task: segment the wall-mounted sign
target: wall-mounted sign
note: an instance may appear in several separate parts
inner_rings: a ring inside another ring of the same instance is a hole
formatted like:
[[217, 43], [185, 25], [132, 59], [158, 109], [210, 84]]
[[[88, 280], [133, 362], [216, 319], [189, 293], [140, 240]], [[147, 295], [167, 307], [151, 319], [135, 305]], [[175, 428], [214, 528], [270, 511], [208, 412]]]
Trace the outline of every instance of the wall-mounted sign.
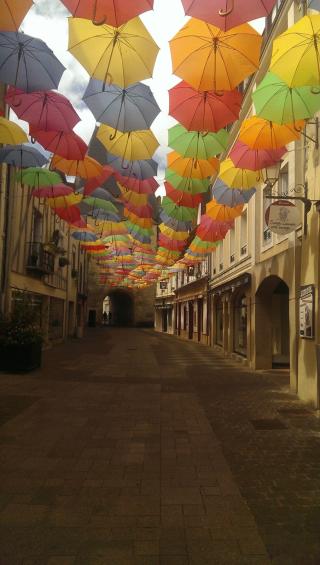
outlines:
[[167, 282], [165, 281], [160, 281], [160, 289], [163, 290], [167, 289]]
[[284, 236], [294, 231], [301, 223], [301, 217], [300, 210], [291, 202], [287, 200], [277, 200], [268, 207], [265, 214], [265, 220], [268, 227], [273, 233]]
[[315, 286], [311, 285], [300, 287], [299, 308], [299, 334], [301, 338], [314, 339], [314, 311], [315, 307], [314, 292], [314, 287]]

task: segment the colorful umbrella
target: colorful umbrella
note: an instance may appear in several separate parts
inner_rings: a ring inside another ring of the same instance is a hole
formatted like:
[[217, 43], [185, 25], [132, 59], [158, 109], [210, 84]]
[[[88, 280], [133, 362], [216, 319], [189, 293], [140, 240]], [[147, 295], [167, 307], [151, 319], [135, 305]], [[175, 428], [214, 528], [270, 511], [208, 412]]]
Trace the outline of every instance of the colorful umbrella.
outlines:
[[160, 235], [158, 241], [158, 245], [167, 249], [172, 250], [179, 251], [183, 251], [186, 246], [186, 241], [182, 241], [176, 240], [169, 238], [164, 235]]
[[132, 212], [126, 208], [124, 208], [124, 216], [134, 224], [138, 225], [139, 227], [146, 228], [151, 228], [154, 223], [151, 217], [141, 217]]
[[9, 120], [4, 117], [0, 116], [0, 144], [7, 144], [16, 145], [28, 142], [28, 138], [24, 130], [17, 124]]
[[189, 177], [183, 177], [177, 174], [176, 172], [166, 168], [165, 176], [166, 180], [176, 188], [182, 191], [187, 192], [193, 194], [207, 192], [209, 184], [209, 179], [197, 179]]
[[305, 16], [275, 39], [273, 43], [273, 50], [270, 70], [276, 75], [285, 81], [290, 87], [309, 86], [319, 87], [320, 83], [320, 14]]
[[51, 169], [57, 169], [63, 172], [68, 176], [78, 176], [87, 179], [91, 178], [96, 177], [102, 173], [102, 165], [92, 158], [87, 156], [82, 160], [67, 160], [57, 155], [54, 155], [51, 162]]
[[212, 242], [222, 240], [226, 235], [228, 231], [232, 228], [234, 224], [233, 220], [231, 221], [220, 221], [212, 219], [211, 217], [205, 214], [201, 216], [201, 220], [196, 232], [197, 236], [203, 241], [210, 241]]
[[82, 203], [94, 208], [95, 209], [100, 209], [109, 212], [118, 214], [118, 209], [110, 201], [103, 199], [91, 196], [90, 196], [83, 199]]
[[201, 179], [210, 177], [215, 174], [219, 172], [220, 163], [219, 160], [213, 157], [208, 159], [185, 158], [178, 153], [174, 151], [169, 153], [167, 158], [169, 168], [174, 171], [181, 176]]
[[267, 16], [271, 12], [276, 0], [181, 0], [186, 13], [189, 15], [214, 25], [223, 30], [226, 31], [248, 21]]
[[88, 148], [87, 144], [74, 132], [54, 131], [48, 131], [36, 129], [30, 125], [29, 132], [33, 139], [35, 139], [44, 147], [48, 150], [68, 160], [81, 160], [84, 158]]
[[29, 125], [41, 130], [46, 130], [71, 131], [80, 120], [69, 100], [63, 95], [56, 92], [48, 91], [36, 91], [28, 93], [10, 86], [5, 97], [5, 101], [20, 119], [27, 121]]
[[173, 149], [180, 153], [184, 157], [192, 157], [198, 159], [208, 159], [222, 152], [226, 149], [228, 141], [228, 135], [227, 131], [223, 129], [216, 133], [206, 133], [195, 131], [188, 132], [182, 125], [178, 124], [169, 129], [168, 134], [168, 145]]
[[47, 169], [34, 167], [30, 167], [23, 170], [22, 169], [16, 173], [16, 180], [22, 184], [34, 187], [44, 187], [56, 185], [61, 183], [61, 177], [58, 173], [51, 171]]
[[196, 208], [202, 201], [202, 194], [197, 194], [193, 195], [176, 189], [166, 181], [164, 184], [166, 192], [167, 197], [178, 205], [192, 208]]
[[234, 207], [239, 205], [243, 205], [249, 202], [249, 201], [256, 192], [256, 188], [251, 188], [247, 190], [242, 190], [231, 188], [226, 185], [221, 181], [217, 181], [214, 186], [212, 190], [212, 195], [215, 200], [220, 204], [226, 205], [230, 207]]
[[81, 221], [81, 217], [79, 208], [76, 206], [68, 206], [70, 207], [60, 208], [55, 208], [54, 210], [55, 214], [59, 216], [61, 219], [65, 221], [69, 224], [75, 225], [77, 224]]
[[238, 26], [225, 33], [218, 28], [200, 20], [190, 19], [170, 42], [170, 46], [173, 64], [173, 73], [180, 77], [198, 90], [206, 91], [211, 90], [217, 91], [226, 90], [232, 90], [247, 77], [258, 69], [262, 37], [248, 24]]
[[216, 132], [238, 119], [242, 101], [242, 94], [237, 90], [227, 91], [218, 93], [213, 91], [199, 91], [193, 88], [187, 83], [183, 81], [169, 90], [169, 114], [179, 121], [188, 131], [205, 131]]
[[172, 229], [177, 232], [180, 231], [187, 231], [193, 228], [193, 220], [179, 220], [168, 215], [165, 211], [161, 211], [160, 216], [161, 219], [164, 224], [171, 229]]
[[140, 194], [126, 189], [119, 184], [118, 186], [119, 186], [121, 192], [121, 196], [120, 197], [122, 201], [126, 203], [130, 203], [135, 206], [141, 206], [147, 204], [148, 200], [148, 194]]
[[97, 239], [97, 235], [89, 231], [76, 231], [71, 234], [73, 238], [79, 241], [86, 242], [95, 242]]
[[187, 231], [177, 231], [169, 227], [166, 224], [162, 223], [159, 226], [159, 228], [160, 232], [165, 236], [170, 239], [174, 239], [179, 241], [183, 241], [187, 240], [189, 236], [189, 232]]
[[102, 185], [114, 174], [114, 171], [110, 166], [107, 165], [103, 166], [101, 174], [88, 180], [87, 181], [84, 186], [84, 194], [86, 195], [90, 195], [94, 190]]
[[142, 180], [136, 177], [124, 176], [117, 172], [116, 171], [115, 176], [117, 180], [122, 186], [128, 190], [135, 192], [139, 194], [152, 194], [156, 191], [159, 186], [158, 182], [152, 177]]
[[235, 167], [233, 162], [229, 157], [227, 159], [221, 162], [219, 177], [228, 187], [233, 188], [237, 188], [242, 190], [246, 190], [254, 187], [257, 183], [261, 182], [261, 177], [259, 172]]
[[53, 199], [58, 197], [65, 196], [72, 194], [73, 192], [72, 188], [71, 188], [66, 185], [61, 183], [53, 186], [44, 186], [36, 189], [32, 191], [32, 196], [40, 198], [51, 198]]
[[129, 2], [126, 0], [62, 0], [63, 3], [73, 15], [79, 18], [85, 18], [91, 20], [96, 25], [101, 25], [106, 23], [112, 26], [118, 27], [135, 17], [144, 12], [153, 9], [154, 0], [136, 0], [133, 2]]
[[12, 165], [18, 168], [35, 167], [41, 167], [47, 163], [48, 161], [44, 154], [37, 149], [30, 143], [18, 145], [8, 145], [4, 148], [0, 149], [0, 163], [4, 162], [8, 164]]
[[66, 208], [77, 205], [82, 199], [82, 195], [77, 194], [73, 192], [64, 196], [59, 196], [49, 197], [47, 201], [48, 205], [53, 208], [60, 208], [58, 209]]
[[131, 161], [151, 158], [158, 147], [159, 143], [155, 137], [151, 130], [130, 131], [126, 133], [120, 132], [109, 126], [104, 124], [100, 125], [96, 134], [97, 139], [105, 146], [108, 151], [115, 155], [122, 157], [124, 160]]
[[279, 162], [288, 150], [284, 147], [280, 147], [279, 149], [252, 149], [248, 146], [240, 141], [237, 141], [229, 155], [230, 158], [236, 167], [256, 171], [272, 166]]
[[280, 124], [292, 123], [300, 119], [307, 119], [312, 117], [320, 108], [320, 88], [316, 91], [314, 87], [306, 86], [291, 88], [285, 82], [269, 71], [252, 95], [257, 115]]
[[161, 204], [163, 209], [167, 215], [171, 217], [180, 221], [185, 221], [194, 222], [196, 219], [198, 210], [195, 208], [183, 206], [179, 206], [168, 197], [164, 197]]
[[100, 81], [95, 79], [91, 79], [82, 98], [93, 114], [97, 121], [107, 124], [118, 130], [125, 132], [136, 130], [144, 130], [149, 128], [156, 117], [159, 113], [160, 109], [154, 97], [150, 88], [146, 85], [139, 82], [132, 85], [124, 89], [114, 84], [107, 85]]
[[9, 32], [0, 32], [0, 81], [6, 84], [10, 84], [27, 92], [54, 89], [58, 87], [60, 80], [65, 68], [55, 56], [51, 49], [41, 40], [19, 32], [7, 31]]
[[22, 21], [33, 4], [33, 0], [0, 0], [0, 5], [1, 23], [0, 25], [1, 31], [17, 31]]
[[232, 207], [220, 204], [213, 198], [206, 206], [206, 215], [215, 220], [226, 222], [228, 222], [241, 215], [243, 209], [243, 205], [240, 205]]
[[75, 18], [69, 18], [69, 50], [89, 73], [89, 75], [108, 83], [116, 84], [124, 88], [138, 81], [152, 77], [153, 69], [159, 48], [139, 18], [135, 18], [117, 28], [109, 25], [96, 26], [90, 20]]
[[295, 124], [286, 124], [280, 125], [274, 122], [263, 119], [256, 116], [252, 116], [244, 121], [241, 126], [238, 139], [253, 149], [276, 149], [281, 148], [291, 141], [298, 140], [300, 137], [300, 132], [304, 125], [304, 121], [302, 120], [295, 122]]

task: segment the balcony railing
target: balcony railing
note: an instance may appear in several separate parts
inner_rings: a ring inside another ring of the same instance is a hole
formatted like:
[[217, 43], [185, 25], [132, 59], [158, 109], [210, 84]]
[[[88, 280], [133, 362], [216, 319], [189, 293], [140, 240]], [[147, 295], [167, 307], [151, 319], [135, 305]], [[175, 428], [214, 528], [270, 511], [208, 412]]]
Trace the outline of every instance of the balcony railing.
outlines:
[[29, 242], [25, 245], [27, 245], [27, 254], [26, 252], [27, 260], [26, 267], [28, 271], [32, 271], [39, 274], [50, 274], [54, 272], [54, 255], [46, 250], [44, 248], [43, 244], [39, 242]]
[[46, 275], [45, 274], [44, 281], [46, 285], [56, 288], [60, 290], [66, 290], [67, 288], [67, 279], [59, 272], [55, 273], [53, 273]]

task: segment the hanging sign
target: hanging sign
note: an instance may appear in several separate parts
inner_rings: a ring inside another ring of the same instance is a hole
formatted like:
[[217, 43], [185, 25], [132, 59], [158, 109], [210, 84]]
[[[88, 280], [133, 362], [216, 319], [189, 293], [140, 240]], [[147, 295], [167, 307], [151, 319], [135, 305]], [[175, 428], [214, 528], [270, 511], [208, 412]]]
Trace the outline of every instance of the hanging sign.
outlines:
[[294, 231], [301, 223], [301, 217], [300, 210], [291, 202], [287, 200], [277, 200], [268, 207], [265, 214], [265, 220], [267, 225], [272, 232], [278, 235], [284, 236]]
[[303, 286], [300, 288], [299, 307], [299, 334], [301, 338], [314, 339], [314, 313], [315, 309], [314, 290], [314, 285], [309, 285], [307, 286]]

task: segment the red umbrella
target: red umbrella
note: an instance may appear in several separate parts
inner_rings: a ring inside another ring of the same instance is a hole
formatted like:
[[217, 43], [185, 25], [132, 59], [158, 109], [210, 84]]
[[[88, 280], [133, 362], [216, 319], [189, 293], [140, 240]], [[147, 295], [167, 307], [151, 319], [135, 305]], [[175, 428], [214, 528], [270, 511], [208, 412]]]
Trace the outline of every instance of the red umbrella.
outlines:
[[125, 202], [125, 207], [136, 215], [142, 218], [143, 217], [148, 217], [148, 218], [152, 217], [153, 213], [153, 209], [151, 205], [149, 204], [138, 206], [133, 205], [131, 202]]
[[20, 119], [27, 121], [30, 125], [40, 130], [48, 130], [71, 131], [80, 120], [80, 118], [67, 98], [57, 92], [49, 91], [38, 91], [27, 93], [12, 86], [10, 86], [5, 97], [6, 102]]
[[165, 235], [161, 234], [159, 237], [158, 242], [158, 246], [164, 247], [170, 250], [181, 251], [183, 251], [186, 246], [186, 241], [181, 240], [183, 241], [174, 240], [165, 236]]
[[48, 186], [37, 189], [32, 192], [32, 196], [40, 198], [55, 198], [60, 196], [64, 196], [72, 193], [73, 191], [71, 188], [64, 184], [59, 184], [52, 186]]
[[212, 242], [217, 241], [223, 239], [229, 230], [233, 227], [234, 223], [233, 221], [227, 222], [219, 221], [211, 218], [205, 214], [201, 216], [201, 220], [196, 232], [197, 236], [204, 241]]
[[282, 147], [278, 149], [252, 149], [241, 141], [237, 141], [232, 150], [229, 156], [236, 167], [256, 171], [275, 165], [276, 163], [280, 161], [287, 151], [286, 147]]
[[102, 185], [110, 176], [114, 174], [114, 170], [109, 166], [104, 164], [102, 174], [90, 179], [85, 183], [84, 188], [84, 195], [87, 196], [91, 194], [94, 190]]
[[123, 186], [129, 190], [139, 193], [149, 194], [153, 194], [159, 186], [158, 182], [156, 181], [154, 177], [151, 177], [143, 180], [136, 177], [132, 177], [128, 176], [128, 177], [122, 175], [117, 171], [115, 171], [115, 177], [118, 182]]
[[61, 0], [74, 17], [90, 19], [97, 25], [107, 24], [116, 27], [118, 27], [126, 22], [142, 13], [153, 9], [154, 0], [132, 0], [128, 2], [128, 0]]
[[55, 213], [56, 214], [63, 220], [70, 224], [77, 225], [79, 228], [79, 223], [81, 219], [80, 209], [76, 206], [68, 206], [70, 207], [62, 208], [55, 208], [53, 209]]
[[192, 194], [182, 191], [175, 189], [169, 182], [165, 182], [166, 195], [174, 202], [181, 206], [191, 207], [192, 208], [196, 208], [202, 200], [202, 194]]
[[53, 153], [54, 153], [69, 160], [82, 160], [87, 152], [88, 146], [75, 132], [53, 131], [47, 131], [35, 129], [34, 127], [30, 126], [29, 131], [30, 135], [40, 143], [45, 148]]
[[258, 18], [267, 16], [271, 11], [277, 0], [181, 0], [186, 14], [205, 21], [218, 27], [224, 31], [226, 31], [241, 24]]
[[169, 114], [178, 120], [184, 127], [190, 131], [205, 131], [216, 132], [238, 119], [242, 101], [242, 94], [237, 90], [227, 91], [219, 93], [212, 91], [198, 91], [185, 82], [183, 80], [169, 91]]

